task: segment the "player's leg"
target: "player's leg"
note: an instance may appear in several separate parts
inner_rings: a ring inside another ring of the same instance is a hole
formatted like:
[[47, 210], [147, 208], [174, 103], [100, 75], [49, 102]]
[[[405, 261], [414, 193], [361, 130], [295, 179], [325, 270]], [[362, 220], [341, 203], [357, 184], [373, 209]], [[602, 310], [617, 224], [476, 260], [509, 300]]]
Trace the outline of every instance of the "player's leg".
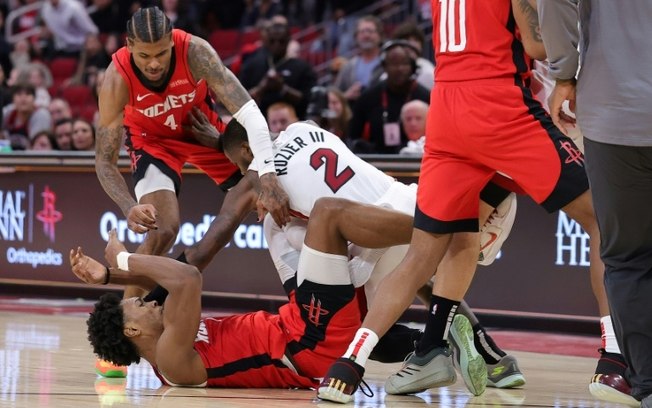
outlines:
[[[142, 204], [147, 203], [152, 204], [157, 210], [157, 229], [149, 231], [146, 235], [144, 240], [135, 252], [144, 254], [161, 255], [170, 249], [174, 243], [179, 229], [179, 210], [176, 192], [176, 183], [170, 176], [171, 170], [167, 168], [163, 170], [151, 163], [142, 173], [142, 178], [136, 180], [134, 189], [138, 202]], [[124, 297], [141, 297], [144, 293], [141, 289], [126, 285]]]
[[505, 189], [495, 184], [490, 182], [482, 191], [479, 211], [480, 229], [481, 234], [480, 239], [480, 252], [478, 260], [479, 264], [485, 266], [492, 264], [498, 255], [503, 244], [510, 234], [515, 218], [517, 208], [516, 195]]
[[[650, 190], [641, 187], [649, 177], [650, 148], [614, 146], [588, 140], [584, 143], [587, 150], [587, 170], [591, 179], [592, 193], [595, 199], [595, 212], [599, 221], [601, 239], [600, 254], [606, 265], [604, 282], [608, 292], [614, 329], [630, 367], [627, 379], [631, 381], [631, 392], [627, 392], [628, 385], [623, 376], [617, 375], [613, 364], [618, 362], [607, 349], [603, 354], [589, 388], [593, 396], [601, 399], [634, 405], [638, 401], [633, 401], [629, 394], [640, 398], [649, 393], [652, 387], [650, 381], [650, 314], [641, 311], [651, 309], [639, 303], [650, 298], [642, 294], [649, 293], [650, 257], [652, 245], [648, 227], [652, 224], [647, 204], [650, 200]], [[608, 342], [611, 336], [606, 332]], [[613, 390], [621, 390], [619, 395]]]
[[[597, 253], [599, 245], [599, 236], [588, 191], [589, 187], [584, 165], [584, 157], [572, 140], [561, 133], [552, 123], [538, 101], [533, 99], [527, 88], [522, 88], [522, 100], [526, 101], [527, 112], [513, 123], [514, 128], [511, 132], [515, 141], [509, 147], [513, 160], [506, 164], [503, 171], [514, 179], [532, 198], [549, 212], [554, 212], [562, 208], [582, 226], [591, 237], [590, 271], [593, 290], [600, 308], [603, 333], [613, 333], [606, 303], [604, 290], [599, 282], [603, 277], [604, 266]], [[608, 360], [601, 359], [596, 371], [610, 371], [618, 369], [624, 375], [624, 368], [618, 364], [601, 364]], [[613, 354], [615, 360], [622, 360], [618, 352]], [[616, 348], [615, 341], [610, 341], [611, 336], [604, 337]]]

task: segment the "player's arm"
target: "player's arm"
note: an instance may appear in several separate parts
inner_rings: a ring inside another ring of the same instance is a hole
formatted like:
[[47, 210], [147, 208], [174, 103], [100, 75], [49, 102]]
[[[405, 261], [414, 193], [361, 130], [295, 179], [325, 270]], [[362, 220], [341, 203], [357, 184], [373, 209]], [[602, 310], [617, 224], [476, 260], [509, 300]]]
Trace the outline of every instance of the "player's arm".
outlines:
[[207, 232], [198, 242], [184, 250], [185, 257], [188, 263], [195, 266], [200, 270], [204, 269], [218, 252], [229, 242], [238, 227], [247, 215], [256, 209], [256, 203], [258, 196], [256, 189], [258, 175], [254, 172], [248, 172], [226, 195], [218, 216], [212, 221]]
[[131, 254], [119, 264], [118, 260], [126, 250], [123, 244], [117, 239], [115, 229], [109, 233], [109, 240], [105, 249], [105, 259], [121, 278], [149, 279], [167, 289], [169, 293], [165, 302], [163, 317], [163, 332], [156, 346], [156, 364], [159, 371], [172, 382], [182, 385], [196, 385], [206, 381], [206, 373], [201, 359], [193, 347], [201, 315], [201, 298], [202, 278], [199, 270], [195, 267], [167, 257], [139, 254]]
[[575, 120], [565, 115], [562, 109], [562, 105], [565, 100], [569, 101], [570, 111], [575, 111], [575, 79], [579, 64], [579, 53], [578, 49], [579, 37], [578, 23], [579, 19], [577, 0], [546, 0], [538, 2], [538, 9], [542, 38], [547, 52], [549, 64], [549, 74], [556, 79], [556, 84], [548, 100], [552, 120], [563, 133], [568, 134], [564, 124]]
[[514, 17], [519, 28], [523, 45], [527, 54], [531, 57], [538, 60], [546, 60], [546, 53], [540, 31], [537, 8], [537, 0], [512, 0], [512, 6]]
[[112, 62], [106, 70], [105, 78], [100, 91], [98, 104], [99, 108], [99, 118], [96, 136], [96, 153], [95, 166], [96, 174], [100, 183], [107, 194], [120, 208], [123, 213], [128, 219], [129, 228], [135, 232], [143, 233], [155, 227], [155, 211], [152, 205], [139, 206], [130, 193], [124, 178], [120, 172], [117, 164], [123, 139], [124, 128], [123, 123], [123, 111], [129, 100], [129, 92], [127, 86]]
[[259, 174], [261, 181], [261, 195], [260, 199], [279, 225], [283, 225], [289, 221], [289, 199], [279, 184], [275, 172], [272, 147], [269, 131], [265, 118], [256, 104], [232, 72], [226, 67], [210, 44], [199, 37], [193, 36], [191, 40], [188, 53], [190, 70], [195, 80], [204, 79], [209, 87], [233, 116], [247, 131], [250, 147], [259, 164]]

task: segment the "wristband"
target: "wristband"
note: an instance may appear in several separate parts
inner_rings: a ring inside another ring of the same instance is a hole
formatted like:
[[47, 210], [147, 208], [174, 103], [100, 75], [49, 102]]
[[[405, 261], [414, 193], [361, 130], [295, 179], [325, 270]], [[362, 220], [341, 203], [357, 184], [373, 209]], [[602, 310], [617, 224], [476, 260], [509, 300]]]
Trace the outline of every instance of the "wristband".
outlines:
[[106, 272], [105, 279], [103, 283], [103, 285], [107, 285], [109, 283], [110, 279], [110, 269], [107, 267], [105, 267]]
[[129, 271], [128, 264], [128, 259], [132, 254], [128, 252], [125, 251], [121, 252], [117, 255], [117, 264], [118, 268], [124, 271]]

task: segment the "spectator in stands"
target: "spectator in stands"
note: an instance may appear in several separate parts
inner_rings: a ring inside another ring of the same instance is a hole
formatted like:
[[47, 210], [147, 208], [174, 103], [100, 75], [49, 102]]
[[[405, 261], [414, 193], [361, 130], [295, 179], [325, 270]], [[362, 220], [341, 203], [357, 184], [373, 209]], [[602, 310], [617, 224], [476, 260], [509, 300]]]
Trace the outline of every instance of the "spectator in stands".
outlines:
[[[26, 81], [30, 83], [35, 89], [36, 94], [35, 103], [38, 107], [46, 108], [47, 109], [51, 101], [51, 96], [48, 90], [48, 88], [52, 86], [53, 82], [52, 75], [48, 67], [40, 62], [31, 62], [26, 68], [26, 74], [27, 76]], [[20, 81], [24, 80], [21, 76]]]
[[35, 89], [30, 83], [18, 83], [12, 87], [12, 104], [7, 106], [3, 110], [3, 117], [2, 128], [5, 133], [5, 137], [11, 139], [12, 150], [24, 150], [28, 148], [30, 144], [30, 140], [40, 131], [45, 130], [49, 130], [52, 126], [50, 114], [46, 109], [35, 106]]
[[64, 118], [59, 120], [54, 124], [53, 131], [55, 138], [57, 149], [65, 151], [73, 150], [72, 140], [73, 132], [73, 120], [70, 118]]
[[72, 112], [71, 108], [69, 104], [65, 99], [59, 98], [53, 98], [48, 107], [51, 117], [53, 123], [56, 123], [62, 119], [72, 119]]
[[425, 135], [427, 113], [429, 105], [421, 100], [413, 100], [404, 104], [401, 110], [400, 117], [402, 125], [408, 140], [413, 141], [418, 140]]
[[418, 99], [428, 104], [430, 91], [415, 81], [416, 67], [416, 50], [407, 42], [400, 40], [385, 43], [381, 56], [381, 63], [387, 75], [386, 79], [381, 81], [364, 92], [354, 106], [347, 136], [351, 145], [352, 150], [357, 153], [377, 153], [386, 154], [399, 153], [400, 149], [407, 144], [407, 136], [400, 122], [400, 112], [403, 105], [411, 100]]
[[348, 100], [353, 103], [358, 99], [363, 91], [372, 85], [377, 82], [383, 71], [380, 62], [380, 52], [383, 36], [383, 26], [381, 21], [377, 18], [373, 16], [363, 16], [358, 20], [354, 36], [357, 46], [358, 54], [350, 59], [341, 69], [334, 83], [335, 86], [343, 92]]
[[29, 150], [40, 151], [51, 151], [56, 150], [56, 141], [51, 131], [44, 130], [37, 133], [32, 140], [30, 145]]
[[400, 116], [402, 125], [408, 138], [407, 146], [400, 150], [400, 154], [405, 155], [423, 155], [425, 140], [426, 118], [429, 105], [420, 100], [413, 100], [403, 105]]
[[343, 139], [347, 131], [352, 114], [348, 101], [342, 92], [338, 89], [334, 87], [328, 87], [328, 107], [334, 117], [331, 117], [326, 128], [332, 133]]
[[310, 90], [316, 84], [316, 73], [310, 64], [299, 58], [291, 58], [287, 56], [287, 47], [290, 40], [290, 34], [288, 25], [276, 22], [270, 25], [267, 29], [261, 49], [249, 57], [243, 65], [239, 76], [242, 84], [256, 101], [261, 110], [265, 113], [271, 104], [282, 101], [288, 103], [294, 107], [299, 119], [304, 117]]
[[434, 65], [430, 60], [423, 58], [423, 54], [425, 42], [425, 38], [423, 32], [416, 23], [409, 21], [398, 26], [393, 33], [393, 38], [397, 40], [404, 40], [410, 42], [417, 50], [417, 81], [422, 85], [428, 89], [432, 89], [434, 82]]
[[278, 102], [271, 105], [267, 110], [267, 120], [269, 127], [270, 133], [278, 133], [285, 130], [289, 125], [298, 121], [296, 112], [293, 106], [285, 102]]
[[314, 86], [311, 91], [310, 101], [307, 110], [307, 118], [314, 121], [321, 127], [342, 138], [351, 115], [351, 112], [345, 97], [340, 91], [333, 87], [328, 88], [321, 86]]
[[72, 142], [73, 150], [82, 151], [95, 151], [95, 129], [93, 125], [84, 119], [74, 119], [72, 126], [73, 131], [72, 136]]
[[50, 36], [53, 43], [53, 57], [79, 57], [84, 45], [86, 38], [89, 34], [98, 34], [98, 29], [91, 19], [86, 10], [83, 3], [75, 0], [49, 0], [44, 2], [41, 12], [41, 17], [47, 28], [44, 33], [46, 38]]
[[12, 98], [11, 91], [7, 84], [6, 77], [4, 69], [0, 65], [0, 123], [2, 123], [2, 117], [1, 113], [2, 109], [7, 105], [12, 102]]
[[13, 50], [9, 53], [9, 58], [11, 62], [12, 69], [16, 69], [19, 70], [26, 66], [30, 63], [34, 56], [34, 52], [31, 44], [28, 39], [19, 39], [14, 45]]
[[85, 45], [80, 57], [75, 75], [64, 83], [64, 85], [85, 85], [90, 87], [94, 87], [96, 82], [97, 72], [107, 68], [111, 61], [111, 57], [106, 52], [102, 43], [100, 42], [99, 35], [95, 34], [89, 34], [86, 39]]

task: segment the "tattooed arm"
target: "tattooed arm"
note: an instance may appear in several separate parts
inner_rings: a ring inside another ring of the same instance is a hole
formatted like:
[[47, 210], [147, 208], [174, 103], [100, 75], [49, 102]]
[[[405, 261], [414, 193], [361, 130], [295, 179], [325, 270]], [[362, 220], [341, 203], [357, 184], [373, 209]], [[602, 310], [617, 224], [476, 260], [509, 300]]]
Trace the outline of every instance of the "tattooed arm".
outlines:
[[117, 163], [122, 143], [124, 130], [123, 123], [123, 110], [129, 100], [129, 92], [126, 84], [112, 63], [106, 70], [105, 78], [99, 96], [99, 118], [96, 139], [96, 159], [95, 164], [96, 174], [100, 183], [107, 194], [120, 208], [128, 220], [128, 226], [133, 232], [143, 233], [155, 227], [155, 208], [151, 205], [138, 205], [130, 193], [124, 178], [120, 172]]
[[266, 120], [246, 90], [231, 71], [225, 66], [213, 48], [204, 39], [192, 36], [188, 52], [188, 59], [190, 70], [195, 80], [204, 79], [209, 87], [216, 95], [225, 107], [233, 116], [247, 131], [250, 147], [258, 165], [261, 185], [259, 204], [271, 213], [277, 224], [283, 226], [289, 221], [289, 198], [278, 182], [275, 172], [271, 140]]
[[519, 28], [522, 40], [526, 53], [531, 57], [538, 60], [545, 60], [546, 54], [542, 39], [539, 26], [536, 0], [512, 0], [512, 6], [514, 17]]

